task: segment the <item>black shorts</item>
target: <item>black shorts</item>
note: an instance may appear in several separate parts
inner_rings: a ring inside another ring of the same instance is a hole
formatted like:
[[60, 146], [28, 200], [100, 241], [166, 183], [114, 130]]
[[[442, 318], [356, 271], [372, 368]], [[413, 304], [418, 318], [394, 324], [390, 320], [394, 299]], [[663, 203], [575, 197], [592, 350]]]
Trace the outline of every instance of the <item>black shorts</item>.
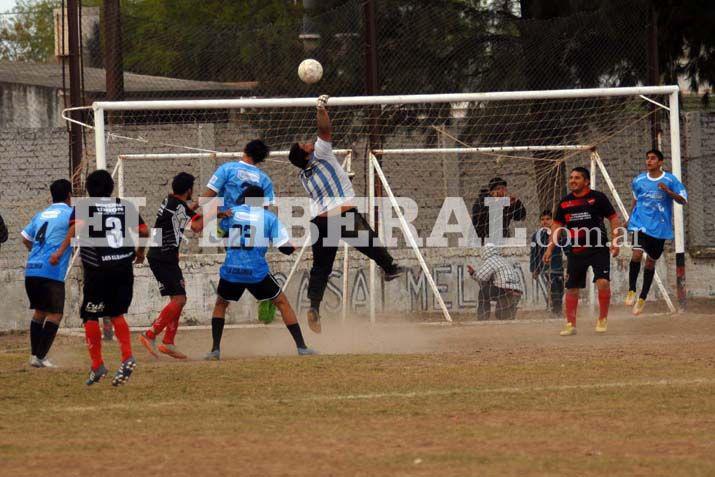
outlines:
[[150, 268], [156, 279], [159, 283], [159, 287], [161, 296], [169, 296], [186, 295], [185, 283], [183, 275], [178, 263], [167, 262], [149, 259], [148, 261]]
[[63, 282], [41, 277], [25, 277], [25, 284], [26, 291], [30, 304], [30, 309], [55, 314], [63, 314], [65, 298], [65, 285]]
[[568, 277], [565, 288], [569, 289], [578, 288], [585, 288], [588, 268], [592, 267], [594, 276], [593, 281], [601, 279], [610, 280], [610, 259], [611, 257], [609, 249], [604, 247], [599, 248], [581, 253], [569, 253], [568, 258], [567, 269]]
[[663, 252], [666, 239], [659, 239], [651, 236], [641, 231], [635, 231], [631, 233], [631, 238], [632, 248], [635, 250], [641, 250], [646, 252], [648, 256], [654, 260], [658, 260], [661, 256]]
[[277, 297], [281, 292], [281, 288], [271, 274], [269, 273], [263, 280], [257, 283], [245, 283], [231, 282], [223, 279], [220, 279], [217, 291], [218, 296], [227, 301], [238, 301], [246, 289], [259, 301], [271, 300]]
[[84, 267], [83, 301], [81, 306], [80, 315], [83, 321], [96, 320], [102, 317], [114, 317], [126, 314], [131, 304], [133, 295], [133, 269], [131, 264], [114, 269], [96, 269]]

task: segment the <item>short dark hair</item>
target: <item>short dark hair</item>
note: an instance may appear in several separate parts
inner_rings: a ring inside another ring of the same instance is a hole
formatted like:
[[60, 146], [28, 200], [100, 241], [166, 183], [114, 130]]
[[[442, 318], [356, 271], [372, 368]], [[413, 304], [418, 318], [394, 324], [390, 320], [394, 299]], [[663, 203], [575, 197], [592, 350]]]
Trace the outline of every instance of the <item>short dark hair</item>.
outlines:
[[551, 210], [549, 209], [547, 209], [543, 211], [542, 212], [540, 216], [541, 217], [546, 217], [544, 216], [553, 217], [553, 214]]
[[64, 179], [54, 180], [50, 186], [50, 191], [52, 198], [53, 203], [57, 203], [64, 202], [71, 196], [72, 190], [72, 184], [68, 180]]
[[493, 190], [497, 187], [502, 186], [506, 187], [507, 185], [507, 181], [499, 177], [494, 177], [496, 178], [492, 178], [489, 182], [489, 191]]
[[260, 207], [264, 205], [264, 201], [256, 199], [261, 199], [266, 196], [264, 190], [262, 187], [255, 185], [250, 185], [243, 189], [243, 194], [244, 204], [245, 204], [251, 207]]
[[577, 172], [581, 174], [586, 180], [590, 181], [590, 171], [584, 167], [578, 166], [580, 167], [577, 167], [573, 168], [571, 172]]
[[247, 143], [244, 149], [244, 153], [250, 157], [251, 157], [254, 162], [257, 163], [263, 162], [270, 153], [270, 148], [261, 140], [257, 139], [251, 141]]
[[89, 174], [86, 180], [86, 190], [90, 197], [110, 197], [112, 194], [114, 186], [114, 182], [109, 172], [100, 168]]
[[300, 145], [300, 144], [296, 142], [291, 146], [288, 158], [291, 163], [295, 166], [301, 169], [305, 168], [306, 162], [306, 158], [308, 154]]
[[662, 152], [660, 150], [656, 149], [652, 149], [646, 152], [646, 158], [649, 154], [653, 154], [657, 156], [660, 162], [664, 160], [664, 156]]
[[172, 190], [174, 194], [179, 195], [186, 193], [190, 189], [194, 186], [195, 177], [190, 174], [185, 172], [181, 172], [174, 177], [172, 181]]

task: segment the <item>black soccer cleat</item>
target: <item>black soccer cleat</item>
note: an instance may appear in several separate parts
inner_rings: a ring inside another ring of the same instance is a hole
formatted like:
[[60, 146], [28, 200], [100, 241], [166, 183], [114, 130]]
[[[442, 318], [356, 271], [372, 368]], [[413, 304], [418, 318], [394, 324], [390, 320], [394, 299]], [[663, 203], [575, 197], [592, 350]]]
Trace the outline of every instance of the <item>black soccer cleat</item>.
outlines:
[[132, 357], [128, 357], [120, 366], [112, 380], [112, 385], [116, 387], [117, 386], [124, 385], [129, 379], [132, 373], [136, 367], [136, 360]]
[[89, 376], [86, 382], [86, 385], [89, 386], [99, 382], [108, 372], [107, 368], [102, 363], [96, 370], [91, 368]]

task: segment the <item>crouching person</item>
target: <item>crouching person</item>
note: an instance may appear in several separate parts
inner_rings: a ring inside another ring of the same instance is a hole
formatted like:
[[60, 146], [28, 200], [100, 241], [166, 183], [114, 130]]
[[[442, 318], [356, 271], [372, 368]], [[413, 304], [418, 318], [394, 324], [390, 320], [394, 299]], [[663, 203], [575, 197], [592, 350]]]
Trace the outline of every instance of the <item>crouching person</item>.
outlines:
[[495, 315], [497, 320], [512, 320], [516, 318], [517, 305], [523, 293], [523, 286], [518, 273], [512, 263], [501, 255], [499, 248], [491, 244], [487, 244], [482, 251], [483, 263], [476, 271], [471, 265], [467, 266], [470, 276], [479, 283], [480, 287], [478, 298], [477, 315], [477, 320], [488, 320], [491, 312], [491, 302], [496, 301]]

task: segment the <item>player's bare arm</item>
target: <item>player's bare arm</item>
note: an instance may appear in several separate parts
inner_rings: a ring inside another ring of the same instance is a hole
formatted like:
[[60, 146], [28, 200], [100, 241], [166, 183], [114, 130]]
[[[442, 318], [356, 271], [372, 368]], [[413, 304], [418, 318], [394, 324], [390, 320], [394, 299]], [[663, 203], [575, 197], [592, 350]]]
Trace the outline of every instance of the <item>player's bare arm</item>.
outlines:
[[54, 266], [58, 264], [62, 256], [65, 252], [71, 245], [71, 241], [75, 235], [77, 226], [77, 222], [71, 224], [69, 228], [65, 238], [59, 248], [50, 256], [49, 263]]
[[[136, 248], [135, 253], [135, 259], [134, 263], [139, 264], [144, 262], [146, 255], [146, 247], [141, 245]], [[150, 238], [150, 229], [146, 226], [140, 226], [138, 229], [138, 233], [140, 238]]]
[[326, 95], [321, 95], [318, 100], [317, 105], [317, 119], [318, 137], [329, 142], [332, 140], [332, 124], [326, 107], [328, 98], [330, 98]]
[[662, 190], [677, 203], [683, 205], [687, 205], [687, 200], [682, 196], [676, 193], [669, 188], [664, 182], [659, 182], [658, 187]]
[[561, 226], [558, 222], [552, 221], [550, 237], [549, 238], [549, 244], [545, 251], [542, 259], [545, 264], [550, 264], [552, 256], [554, 250], [558, 244], [558, 233]]
[[610, 223], [612, 236], [610, 248], [611, 254], [613, 257], [617, 257], [620, 252], [620, 244], [623, 237], [624, 232], [624, 228], [622, 226], [621, 221], [617, 214], [614, 214], [609, 220]]
[[22, 238], [22, 242], [26, 249], [29, 251], [31, 250], [33, 245], [33, 241], [29, 240], [23, 236]]

